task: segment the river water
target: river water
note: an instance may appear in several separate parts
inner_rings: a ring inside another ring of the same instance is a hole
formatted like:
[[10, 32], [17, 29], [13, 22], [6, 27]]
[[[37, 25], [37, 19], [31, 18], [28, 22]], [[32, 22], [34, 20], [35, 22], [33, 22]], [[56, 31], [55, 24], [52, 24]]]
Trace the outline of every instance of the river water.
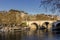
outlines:
[[17, 32], [19, 31], [9, 32], [0, 32], [0, 40], [60, 40], [60, 33], [58, 32], [59, 33], [55, 32], [54, 32], [43, 30], [38, 30], [32, 31], [33, 30], [29, 31], [21, 31]]

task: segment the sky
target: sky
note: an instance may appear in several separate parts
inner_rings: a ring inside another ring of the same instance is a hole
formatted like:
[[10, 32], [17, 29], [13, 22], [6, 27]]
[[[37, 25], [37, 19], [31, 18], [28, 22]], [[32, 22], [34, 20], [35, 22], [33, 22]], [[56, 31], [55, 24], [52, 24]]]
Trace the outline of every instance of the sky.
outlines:
[[7, 11], [11, 9], [21, 10], [26, 12], [30, 14], [36, 14], [43, 13], [49, 14], [51, 12], [48, 12], [46, 13], [44, 9], [44, 8], [39, 9], [41, 8], [39, 8], [40, 4], [40, 1], [42, 0], [0, 0], [0, 11], [6, 10], [4, 11], [8, 10]]

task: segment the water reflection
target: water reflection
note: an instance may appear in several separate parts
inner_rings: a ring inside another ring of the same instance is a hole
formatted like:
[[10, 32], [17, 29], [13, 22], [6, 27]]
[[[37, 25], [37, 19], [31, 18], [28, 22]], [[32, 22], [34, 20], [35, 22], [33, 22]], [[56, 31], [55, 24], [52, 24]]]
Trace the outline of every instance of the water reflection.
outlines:
[[25, 31], [15, 32], [0, 32], [0, 40], [60, 40], [60, 34], [59, 34], [55, 32], [51, 32], [44, 30], [39, 30], [31, 31], [33, 30], [29, 31]]

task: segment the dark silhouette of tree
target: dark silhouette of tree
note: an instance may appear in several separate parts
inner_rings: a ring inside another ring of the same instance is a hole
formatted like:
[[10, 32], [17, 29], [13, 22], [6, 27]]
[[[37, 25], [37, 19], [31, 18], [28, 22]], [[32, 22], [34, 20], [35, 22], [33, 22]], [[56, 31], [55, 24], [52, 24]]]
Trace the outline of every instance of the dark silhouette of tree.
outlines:
[[10, 9], [9, 12], [19, 12], [20, 14], [21, 11], [13, 9]]
[[[59, 13], [60, 11], [60, 0], [41, 0], [40, 5], [40, 7], [44, 7], [46, 10], [47, 12], [48, 10], [51, 11], [53, 13], [54, 13], [58, 10]], [[50, 8], [50, 9], [49, 10], [49, 8]]]

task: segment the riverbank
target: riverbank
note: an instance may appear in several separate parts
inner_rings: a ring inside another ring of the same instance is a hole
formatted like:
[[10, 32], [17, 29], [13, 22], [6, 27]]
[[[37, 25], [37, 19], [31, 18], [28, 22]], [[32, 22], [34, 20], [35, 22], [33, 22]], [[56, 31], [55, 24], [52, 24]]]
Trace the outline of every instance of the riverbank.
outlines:
[[22, 27], [24, 28], [20, 27], [14, 26], [16, 27], [2, 27], [0, 30], [0, 32], [5, 32], [16, 31], [28, 30], [29, 30], [29, 27]]

